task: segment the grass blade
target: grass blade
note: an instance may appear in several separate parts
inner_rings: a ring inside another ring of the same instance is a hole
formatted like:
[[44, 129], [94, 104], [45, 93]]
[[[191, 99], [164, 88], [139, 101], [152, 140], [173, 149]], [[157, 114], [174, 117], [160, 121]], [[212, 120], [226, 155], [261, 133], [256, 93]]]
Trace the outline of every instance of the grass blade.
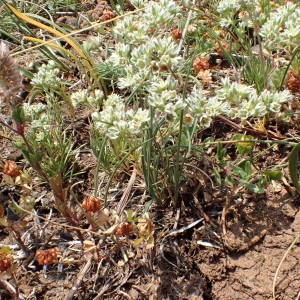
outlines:
[[293, 149], [291, 152], [289, 159], [289, 172], [292, 182], [294, 185], [298, 193], [300, 194], [300, 188], [298, 170], [299, 159], [300, 143], [298, 143]]

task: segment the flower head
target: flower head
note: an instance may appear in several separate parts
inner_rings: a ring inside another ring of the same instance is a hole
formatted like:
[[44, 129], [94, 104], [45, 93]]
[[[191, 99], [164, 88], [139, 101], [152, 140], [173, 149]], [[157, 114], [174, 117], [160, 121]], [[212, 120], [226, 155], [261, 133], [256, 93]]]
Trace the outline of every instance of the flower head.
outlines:
[[11, 100], [21, 90], [22, 86], [22, 78], [17, 68], [16, 64], [10, 55], [8, 48], [4, 42], [0, 41], [0, 102], [7, 102]]
[[54, 61], [50, 60], [48, 64], [44, 64], [40, 67], [38, 71], [33, 77], [31, 81], [31, 84], [36, 86], [44, 90], [47, 89], [55, 89], [59, 88], [61, 84], [61, 80], [58, 76], [59, 72], [59, 70], [56, 66]]

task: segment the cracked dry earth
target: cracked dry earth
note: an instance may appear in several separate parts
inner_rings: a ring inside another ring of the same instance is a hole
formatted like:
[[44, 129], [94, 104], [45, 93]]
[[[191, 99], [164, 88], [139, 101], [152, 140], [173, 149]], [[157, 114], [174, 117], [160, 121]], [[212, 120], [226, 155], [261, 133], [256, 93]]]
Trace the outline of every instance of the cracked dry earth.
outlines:
[[[275, 273], [285, 253], [293, 241], [300, 231], [300, 213], [298, 209], [290, 228], [276, 231], [269, 235], [267, 235], [262, 243], [246, 253], [239, 255], [230, 255], [226, 257], [227, 272], [226, 277], [221, 280], [215, 280], [212, 290], [213, 299], [254, 299], [259, 300], [268, 299], [272, 299], [272, 289]], [[277, 278], [275, 291], [277, 296], [276, 299], [299, 299], [300, 295], [300, 266], [299, 262], [300, 254], [300, 248], [298, 244], [290, 251], [280, 267]]]
[[[283, 192], [283, 186], [277, 185], [275, 193], [271, 186], [265, 196], [265, 199], [261, 198], [235, 210], [228, 222], [226, 244], [231, 248], [227, 253], [218, 249], [200, 247], [194, 243], [199, 238], [204, 237], [206, 233], [195, 230], [189, 245], [184, 241], [181, 249], [186, 248], [185, 262], [189, 260], [192, 266], [189, 272], [175, 275], [170, 269], [170, 265], [165, 267], [170, 270], [164, 272], [164, 276], [160, 277], [160, 288], [154, 299], [188, 299], [219, 300], [223, 299], [250, 300], [263, 300], [267, 299], [300, 300], [300, 249], [299, 244], [300, 222], [299, 197], [292, 198]], [[275, 293], [275, 298], [273, 298], [273, 286], [277, 270]], [[298, 236], [297, 241], [289, 252], [288, 248]], [[259, 236], [262, 231], [264, 235]], [[173, 284], [170, 286], [170, 279]]]

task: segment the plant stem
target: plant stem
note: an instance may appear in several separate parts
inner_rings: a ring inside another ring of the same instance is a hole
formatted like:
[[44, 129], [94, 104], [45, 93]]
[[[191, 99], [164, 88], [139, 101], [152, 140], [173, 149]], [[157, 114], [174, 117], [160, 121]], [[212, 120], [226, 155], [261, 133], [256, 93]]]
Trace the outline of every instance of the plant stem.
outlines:
[[180, 156], [182, 132], [183, 122], [183, 109], [180, 114], [179, 130], [178, 141], [177, 143], [178, 145], [176, 152], [175, 161], [174, 180], [174, 200], [176, 206], [178, 203], [179, 186], [180, 182], [181, 174], [180, 160], [181, 154]]

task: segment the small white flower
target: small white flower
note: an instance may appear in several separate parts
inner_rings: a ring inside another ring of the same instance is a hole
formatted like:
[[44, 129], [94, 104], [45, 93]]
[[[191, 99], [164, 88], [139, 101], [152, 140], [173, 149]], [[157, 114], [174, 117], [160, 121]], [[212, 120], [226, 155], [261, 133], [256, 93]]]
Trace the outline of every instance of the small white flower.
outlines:
[[31, 84], [43, 89], [52, 89], [52, 90], [57, 88], [60, 87], [61, 81], [62, 80], [58, 77], [59, 71], [59, 70], [56, 66], [54, 61], [50, 60], [48, 64], [44, 64], [40, 67], [38, 71], [33, 77], [31, 81]]
[[71, 101], [74, 107], [75, 107], [86, 102], [88, 94], [88, 91], [85, 89], [78, 91], [71, 94], [70, 99], [71, 97]]
[[263, 25], [261, 29], [260, 34], [263, 38], [268, 49], [275, 50], [284, 48], [288, 48], [293, 49], [299, 45], [300, 37], [300, 6], [294, 3], [288, 2], [285, 5], [281, 6], [271, 13], [269, 18]]
[[225, 100], [232, 104], [236, 104], [236, 105], [249, 98], [251, 94], [256, 93], [256, 90], [250, 86], [245, 85], [234, 82], [230, 82], [228, 78], [226, 76], [226, 78], [222, 80], [222, 83], [223, 87], [216, 92], [218, 99]]
[[145, 10], [144, 17], [146, 22], [151, 26], [155, 27], [171, 21], [180, 11], [180, 9], [174, 1], [170, 0], [162, 0], [158, 3], [159, 2], [150, 1], [146, 7], [145, 5]]
[[141, 8], [145, 6], [147, 1], [143, 0], [131, 0], [131, 2], [130, 0], [131, 4], [137, 8]]
[[104, 94], [102, 90], [97, 89], [93, 91], [93, 94], [89, 95], [86, 100], [88, 104], [94, 107], [99, 107], [99, 106], [101, 103], [104, 97]]
[[23, 109], [26, 117], [27, 118], [31, 120], [34, 120], [39, 118], [42, 113], [46, 111], [47, 107], [45, 104], [39, 103], [32, 104], [24, 103], [23, 105]]
[[150, 117], [149, 114], [149, 110], [141, 109], [143, 108], [138, 108], [138, 110], [136, 111], [132, 117], [132, 119], [136, 124], [140, 124], [141, 125], [149, 121]]
[[99, 48], [100, 48], [103, 43], [103, 37], [101, 36], [92, 36], [94, 37], [90, 38], [82, 43], [82, 45], [83, 49], [87, 52], [90, 52], [91, 50], [95, 50]]

